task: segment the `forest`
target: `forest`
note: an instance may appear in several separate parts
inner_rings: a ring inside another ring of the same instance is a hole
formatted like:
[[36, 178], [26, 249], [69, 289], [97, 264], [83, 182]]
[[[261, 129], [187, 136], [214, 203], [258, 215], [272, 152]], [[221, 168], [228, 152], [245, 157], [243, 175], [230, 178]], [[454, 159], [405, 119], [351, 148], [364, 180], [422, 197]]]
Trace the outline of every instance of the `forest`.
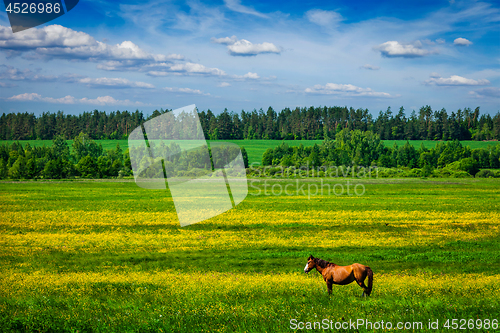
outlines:
[[[436, 147], [428, 149], [423, 145], [417, 149], [409, 143], [399, 146], [387, 147], [376, 132], [344, 129], [337, 133], [334, 140], [327, 138], [319, 145], [308, 147], [302, 145], [291, 147], [284, 140], [274, 148], [267, 149], [264, 153], [260, 165], [249, 165], [247, 152], [243, 146], [241, 150], [247, 174], [251, 176], [274, 176], [279, 173], [294, 177], [342, 176], [339, 171], [364, 169], [368, 167], [377, 169], [377, 176], [384, 177], [493, 177], [500, 177], [500, 143], [482, 148], [472, 149], [468, 146], [464, 146], [457, 140], [437, 143]], [[132, 166], [129, 149], [124, 151], [118, 143], [114, 149], [103, 150], [102, 145], [83, 132], [73, 139], [71, 150], [63, 136], [54, 138], [51, 146], [32, 147], [29, 143], [22, 144], [19, 142], [0, 144], [0, 179], [42, 179], [119, 178], [132, 175]], [[158, 156], [164, 156], [164, 169], [168, 176], [197, 177], [210, 171], [214, 161], [214, 149], [209, 150], [209, 155], [203, 155], [201, 150], [181, 151], [175, 142], [155, 148], [159, 152]], [[150, 164], [149, 155], [141, 151], [136, 151], [137, 165]], [[231, 160], [240, 150], [223, 154]], [[161, 157], [157, 157], [153, 163], [161, 163]], [[225, 158], [217, 157], [225, 165]], [[159, 176], [145, 173], [147, 177]]]
[[434, 148], [428, 149], [423, 144], [417, 149], [408, 142], [401, 146], [396, 144], [392, 147], [385, 146], [379, 135], [370, 131], [363, 132], [359, 130], [352, 131], [345, 129], [336, 134], [335, 140], [327, 139], [320, 145], [315, 145], [311, 147], [289, 147], [285, 141], [273, 149], [269, 148], [264, 152], [261, 167], [252, 167], [252, 174], [259, 176], [272, 176], [278, 173], [282, 176], [322, 176], [326, 175], [338, 177], [348, 168], [352, 170], [363, 170], [363, 176], [366, 169], [378, 168], [377, 176], [388, 177], [450, 177], [455, 178], [475, 176], [484, 177], [500, 177], [500, 162], [500, 144], [490, 145], [485, 148], [472, 149], [468, 146], [464, 146], [457, 140], [445, 142], [439, 142]]
[[[249, 111], [242, 110], [240, 114], [226, 110], [216, 115], [210, 109], [198, 113], [206, 138], [211, 140], [244, 139], [293, 140], [322, 140], [335, 137], [337, 133], [344, 129], [350, 130], [371, 131], [379, 135], [381, 140], [440, 140], [444, 141], [455, 140], [500, 140], [500, 112], [493, 116], [489, 114], [480, 114], [480, 107], [459, 109], [450, 113], [446, 109], [434, 110], [428, 105], [407, 115], [403, 106], [394, 114], [390, 107], [384, 111], [380, 111], [377, 117], [372, 116], [368, 109], [358, 109], [336, 106], [331, 107], [287, 108], [277, 112], [272, 108]], [[66, 115], [62, 112], [53, 113], [47, 112], [37, 117], [32, 113], [12, 113], [0, 115], [0, 140], [51, 140], [59, 136], [65, 139], [72, 139], [82, 132], [92, 139], [127, 139], [130, 132], [148, 120], [169, 111], [161, 109], [147, 115], [138, 110], [134, 112], [124, 111], [115, 111], [108, 113], [96, 110], [76, 115]]]

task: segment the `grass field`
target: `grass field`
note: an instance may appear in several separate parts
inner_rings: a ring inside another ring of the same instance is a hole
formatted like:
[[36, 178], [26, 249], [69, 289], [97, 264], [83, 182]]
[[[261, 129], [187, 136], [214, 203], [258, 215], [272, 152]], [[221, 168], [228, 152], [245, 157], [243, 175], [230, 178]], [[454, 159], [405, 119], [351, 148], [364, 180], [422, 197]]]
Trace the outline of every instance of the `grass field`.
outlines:
[[[250, 180], [249, 197], [234, 209], [203, 222], [180, 229], [168, 191], [145, 190], [128, 181], [48, 182], [0, 182], [0, 331], [7, 332], [281, 332], [292, 331], [290, 323], [330, 321], [334, 323], [361, 320], [414, 326], [421, 321], [423, 329], [408, 329], [412, 332], [437, 332], [427, 328], [429, 321], [439, 320], [440, 332], [447, 319], [470, 320], [463, 325], [475, 325], [475, 332], [497, 332], [500, 308], [500, 182], [493, 179], [411, 180], [348, 180], [365, 186], [364, 196], [327, 194], [314, 195], [314, 185], [322, 185], [316, 180], [304, 179], [298, 188], [294, 180]], [[372, 297], [360, 298], [362, 291], [356, 284], [334, 287], [332, 296], [327, 296], [325, 283], [316, 271], [304, 275], [303, 268], [310, 254], [343, 265], [359, 262], [370, 266], [375, 273]], [[288, 184], [288, 195], [265, 195]], [[347, 179], [329, 179], [325, 183], [347, 187]], [[344, 332], [372, 332], [365, 325]]]
[[[224, 140], [224, 141], [236, 143], [241, 147], [245, 147], [247, 151], [250, 165], [251, 163], [262, 163], [262, 156], [266, 149], [275, 147], [283, 141], [275, 140]], [[96, 140], [107, 150], [114, 149], [118, 142], [123, 150], [128, 149], [128, 140]], [[487, 148], [488, 145], [495, 145], [499, 143], [496, 141], [461, 141], [462, 145], [471, 147], [471, 149], [482, 148]], [[286, 143], [290, 146], [298, 146], [302, 144], [305, 146], [312, 146], [315, 144], [321, 144], [323, 140], [287, 140]], [[426, 148], [434, 148], [439, 141], [410, 140], [409, 143], [418, 149], [423, 142]], [[24, 143], [29, 142], [31, 146], [52, 146], [52, 140], [26, 140], [19, 142]], [[394, 143], [397, 143], [399, 147], [405, 144], [407, 140], [385, 140], [384, 143], [389, 147], [393, 147]], [[15, 141], [0, 141], [0, 144], [6, 143], [10, 144]], [[71, 140], [67, 140], [70, 149], [73, 141]]]

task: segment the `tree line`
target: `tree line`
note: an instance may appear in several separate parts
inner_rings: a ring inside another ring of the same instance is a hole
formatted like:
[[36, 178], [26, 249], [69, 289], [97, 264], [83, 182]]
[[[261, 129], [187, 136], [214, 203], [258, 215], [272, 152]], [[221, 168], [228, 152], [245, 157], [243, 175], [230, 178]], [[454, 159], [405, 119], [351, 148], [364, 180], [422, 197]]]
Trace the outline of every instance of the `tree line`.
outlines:
[[54, 137], [52, 146], [31, 147], [29, 143], [22, 144], [18, 142], [0, 145], [0, 179], [60, 179], [80, 177], [85, 178], [106, 178], [128, 176], [132, 174], [128, 153], [123, 151], [118, 143], [115, 149], [104, 150], [101, 144], [97, 143], [86, 134], [80, 133], [73, 141], [71, 153], [66, 140], [61, 136]]
[[[34, 179], [111, 178], [132, 176], [132, 166], [129, 149], [123, 151], [118, 143], [114, 149], [104, 150], [101, 144], [92, 140], [87, 134], [81, 133], [73, 139], [71, 150], [63, 136], [54, 137], [52, 146], [33, 147], [28, 143], [22, 144], [18, 142], [0, 144], [0, 179]], [[180, 148], [175, 142], [165, 145], [161, 142], [154, 148], [154, 142], [150, 142], [151, 147], [158, 156], [165, 157], [153, 159], [149, 157], [149, 152], [132, 148], [132, 152], [136, 158], [139, 169], [143, 171], [142, 177], [163, 177], [163, 165], [168, 176], [191, 177], [198, 177], [212, 171], [212, 164], [216, 168], [221, 168], [229, 163], [240, 153], [240, 149], [236, 147], [219, 146], [211, 149], [206, 146], [196, 150], [187, 151]], [[248, 156], [245, 149], [241, 148], [244, 167], [248, 167]], [[159, 163], [159, 167], [148, 167], [155, 163]], [[139, 164], [148, 164], [141, 168]], [[246, 170], [242, 168], [243, 175]], [[154, 174], [159, 170], [160, 174]]]
[[[354, 171], [358, 168], [375, 167], [385, 169], [393, 169], [387, 175], [397, 170], [396, 175], [403, 176], [426, 177], [431, 175], [452, 177], [475, 176], [481, 170], [480, 176], [487, 177], [500, 177], [500, 172], [494, 172], [488, 169], [500, 169], [500, 144], [490, 145], [486, 148], [472, 149], [468, 146], [464, 146], [457, 140], [445, 142], [439, 142], [434, 148], [428, 149], [422, 144], [418, 149], [406, 142], [403, 146], [399, 146], [395, 143], [393, 147], [386, 147], [378, 134], [371, 131], [364, 131], [343, 129], [335, 135], [335, 140], [327, 139], [320, 145], [306, 147], [302, 145], [291, 147], [285, 142], [274, 148], [267, 149], [263, 154], [262, 165], [275, 167], [267, 170], [275, 173], [279, 170], [290, 173], [303, 173], [304, 167], [326, 171], [333, 169], [338, 171], [338, 167], [348, 167]], [[257, 167], [255, 172], [259, 174], [263, 171]]]
[[[277, 112], [272, 108], [249, 111], [242, 110], [241, 113], [230, 112], [226, 109], [216, 116], [211, 110], [198, 112], [199, 117], [206, 139], [259, 139], [280, 140], [323, 139], [334, 138], [342, 129], [368, 131], [378, 134], [382, 140], [500, 140], [500, 111], [494, 116], [480, 113], [479, 106], [474, 110], [466, 108], [448, 113], [447, 109], [434, 110], [429, 106], [421, 107], [417, 113], [414, 109], [408, 117], [403, 106], [394, 114], [390, 107], [381, 112], [375, 117], [366, 109], [358, 109], [337, 106], [329, 107], [314, 107], [293, 109], [287, 108]], [[127, 139], [131, 131], [145, 122], [168, 111], [161, 109], [153, 112], [149, 117], [140, 112], [119, 111], [108, 113], [101, 111], [85, 112], [79, 115], [66, 115], [62, 112], [53, 113], [47, 112], [37, 117], [32, 113], [12, 113], [0, 115], [0, 140], [27, 140], [34, 139], [51, 140], [59, 136], [69, 140], [82, 132], [92, 139]]]

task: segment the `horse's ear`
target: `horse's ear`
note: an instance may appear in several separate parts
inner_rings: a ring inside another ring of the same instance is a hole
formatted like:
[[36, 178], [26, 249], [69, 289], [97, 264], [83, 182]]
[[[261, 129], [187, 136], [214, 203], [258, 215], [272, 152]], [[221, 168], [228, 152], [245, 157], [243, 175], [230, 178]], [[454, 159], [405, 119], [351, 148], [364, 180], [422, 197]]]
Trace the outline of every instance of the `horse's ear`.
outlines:
[[308, 259], [308, 260], [313, 259], [314, 259], [313, 255], [310, 255]]

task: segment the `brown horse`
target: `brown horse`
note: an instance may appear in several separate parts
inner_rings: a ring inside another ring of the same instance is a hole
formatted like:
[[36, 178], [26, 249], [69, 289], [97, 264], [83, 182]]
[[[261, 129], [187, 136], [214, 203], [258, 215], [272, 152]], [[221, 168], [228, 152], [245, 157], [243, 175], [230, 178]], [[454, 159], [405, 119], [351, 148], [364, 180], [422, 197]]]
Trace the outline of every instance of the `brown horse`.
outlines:
[[[321, 273], [326, 283], [327, 283], [328, 293], [331, 294], [333, 284], [346, 285], [356, 280], [357, 284], [364, 290], [362, 296], [369, 296], [372, 290], [373, 282], [373, 272], [370, 267], [355, 263], [348, 266], [340, 266], [318, 258], [315, 258], [311, 255], [308, 260], [303, 272], [307, 273], [315, 268]], [[368, 278], [368, 287], [363, 283], [367, 276]]]

